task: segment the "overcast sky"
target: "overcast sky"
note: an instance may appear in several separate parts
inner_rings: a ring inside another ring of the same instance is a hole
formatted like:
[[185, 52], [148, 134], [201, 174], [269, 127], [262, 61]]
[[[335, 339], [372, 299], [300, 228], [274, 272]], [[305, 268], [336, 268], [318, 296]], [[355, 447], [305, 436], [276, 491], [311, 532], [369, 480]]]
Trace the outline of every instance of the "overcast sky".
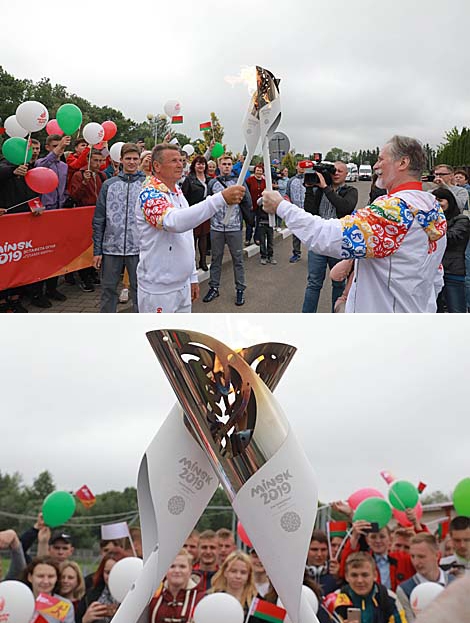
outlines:
[[147, 0], [125, 5], [107, 0], [71, 2], [23, 0], [19, 3], [2, 3], [1, 65], [16, 77], [37, 80], [45, 76], [98, 105], [111, 105], [136, 121], [144, 121], [148, 112], [160, 114], [167, 99], [180, 100], [185, 124], [176, 128], [194, 138], [199, 137], [199, 123], [208, 120], [211, 110], [216, 112], [225, 128], [225, 142], [235, 152], [243, 148], [241, 125], [249, 100], [247, 89], [240, 85], [231, 87], [223, 77], [237, 75], [241, 67], [260, 64], [281, 78], [282, 118], [279, 130], [285, 131], [297, 152], [326, 151], [334, 145], [347, 150], [376, 147], [396, 133], [412, 135], [434, 146], [441, 142], [447, 129], [469, 125], [470, 93], [468, 86], [468, 30], [470, 22], [469, 0], [415, 0], [385, 0], [340, 0], [320, 2], [315, 0], [217, 2], [213, 0], [181, 0], [172, 3]]
[[427, 493], [438, 489], [449, 493], [462, 478], [470, 476], [468, 462], [470, 423], [468, 415], [468, 358], [470, 338], [466, 316], [423, 316], [248, 315], [101, 315], [35, 315], [6, 317], [0, 326], [1, 423], [1, 473], [21, 472], [28, 484], [44, 469], [50, 470], [59, 489], [75, 490], [85, 483], [96, 493], [136, 485], [137, 471], [142, 455], [176, 399], [144, 333], [159, 328], [189, 328], [209, 334], [234, 348], [270, 340], [293, 344], [298, 350], [276, 390], [277, 399], [304, 447], [318, 477], [320, 500], [327, 501], [346, 497], [359, 487], [372, 486], [387, 492], [378, 472], [385, 468], [399, 478], [428, 484]]

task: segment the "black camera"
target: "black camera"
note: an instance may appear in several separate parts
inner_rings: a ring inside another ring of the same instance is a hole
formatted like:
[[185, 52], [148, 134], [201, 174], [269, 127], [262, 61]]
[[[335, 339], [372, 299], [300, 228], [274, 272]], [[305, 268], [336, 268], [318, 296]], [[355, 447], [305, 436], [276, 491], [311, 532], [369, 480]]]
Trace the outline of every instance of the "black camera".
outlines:
[[317, 173], [321, 173], [323, 176], [327, 185], [330, 186], [333, 182], [332, 177], [336, 171], [335, 165], [323, 163], [318, 164], [309, 160], [299, 162], [299, 167], [303, 169], [304, 177], [304, 186], [314, 186], [320, 182]]
[[429, 174], [427, 175], [423, 175], [422, 177], [422, 181], [425, 182], [434, 182], [436, 176], [433, 174]]

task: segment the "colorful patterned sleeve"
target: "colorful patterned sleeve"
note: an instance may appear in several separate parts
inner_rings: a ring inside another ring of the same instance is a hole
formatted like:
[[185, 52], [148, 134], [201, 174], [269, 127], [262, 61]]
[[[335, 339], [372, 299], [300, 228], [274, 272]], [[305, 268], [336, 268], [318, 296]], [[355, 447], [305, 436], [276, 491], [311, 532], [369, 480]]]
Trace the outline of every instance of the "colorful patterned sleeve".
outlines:
[[353, 214], [340, 219], [343, 231], [342, 252], [342, 258], [384, 258], [396, 252], [401, 244], [415, 217], [427, 235], [429, 242], [429, 252], [435, 251], [436, 241], [444, 235], [446, 230], [446, 223], [444, 215], [437, 202], [433, 209], [425, 212], [414, 207], [398, 196], [385, 197], [377, 199], [374, 203], [364, 208], [356, 210]]
[[147, 223], [158, 229], [163, 229], [163, 220], [165, 215], [170, 209], [174, 208], [173, 204], [168, 200], [164, 192], [151, 186], [142, 189], [139, 197], [140, 205]]

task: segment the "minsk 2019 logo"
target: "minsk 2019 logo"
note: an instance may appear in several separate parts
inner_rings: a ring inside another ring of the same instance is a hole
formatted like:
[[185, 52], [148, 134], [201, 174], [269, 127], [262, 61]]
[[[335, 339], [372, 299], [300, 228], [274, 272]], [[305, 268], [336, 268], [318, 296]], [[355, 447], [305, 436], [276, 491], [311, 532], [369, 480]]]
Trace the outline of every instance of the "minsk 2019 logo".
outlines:
[[33, 244], [32, 240], [27, 240], [13, 243], [6, 241], [0, 244], [0, 265], [2, 265], [11, 262], [16, 262], [20, 260], [23, 256], [23, 252], [28, 249], [33, 250]]

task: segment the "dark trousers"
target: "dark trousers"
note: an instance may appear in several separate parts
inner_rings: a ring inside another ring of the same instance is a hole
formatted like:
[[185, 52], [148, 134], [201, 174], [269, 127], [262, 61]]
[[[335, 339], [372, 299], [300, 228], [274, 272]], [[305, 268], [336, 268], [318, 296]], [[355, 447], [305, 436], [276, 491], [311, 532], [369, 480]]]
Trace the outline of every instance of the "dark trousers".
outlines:
[[292, 243], [293, 255], [301, 256], [301, 242], [299, 238], [292, 234]]
[[101, 300], [100, 313], [114, 313], [117, 311], [118, 299], [118, 293], [117, 291], [123, 267], [127, 268], [130, 284], [129, 291], [133, 306], [133, 312], [138, 313], [137, 290], [137, 279], [136, 272], [139, 259], [138, 255], [121, 256], [109, 255], [102, 255], [101, 278]]
[[444, 286], [437, 299], [437, 312], [442, 313], [446, 311], [449, 313], [466, 313], [467, 309], [466, 305], [465, 280], [456, 276], [444, 274]]
[[31, 297], [39, 297], [45, 293], [47, 296], [47, 292], [51, 292], [57, 289], [58, 277], [52, 277], [48, 279], [40, 281], [30, 285], [29, 289]]
[[260, 222], [258, 225], [258, 232], [260, 243], [260, 255], [262, 259], [271, 259], [273, 256], [273, 228], [269, 226], [269, 224], [265, 222]]
[[211, 260], [209, 287], [215, 288], [219, 288], [225, 244], [228, 246], [232, 258], [235, 286], [237, 290], [244, 290], [246, 289], [242, 242], [242, 231], [238, 231], [224, 232], [211, 230], [212, 262]]

